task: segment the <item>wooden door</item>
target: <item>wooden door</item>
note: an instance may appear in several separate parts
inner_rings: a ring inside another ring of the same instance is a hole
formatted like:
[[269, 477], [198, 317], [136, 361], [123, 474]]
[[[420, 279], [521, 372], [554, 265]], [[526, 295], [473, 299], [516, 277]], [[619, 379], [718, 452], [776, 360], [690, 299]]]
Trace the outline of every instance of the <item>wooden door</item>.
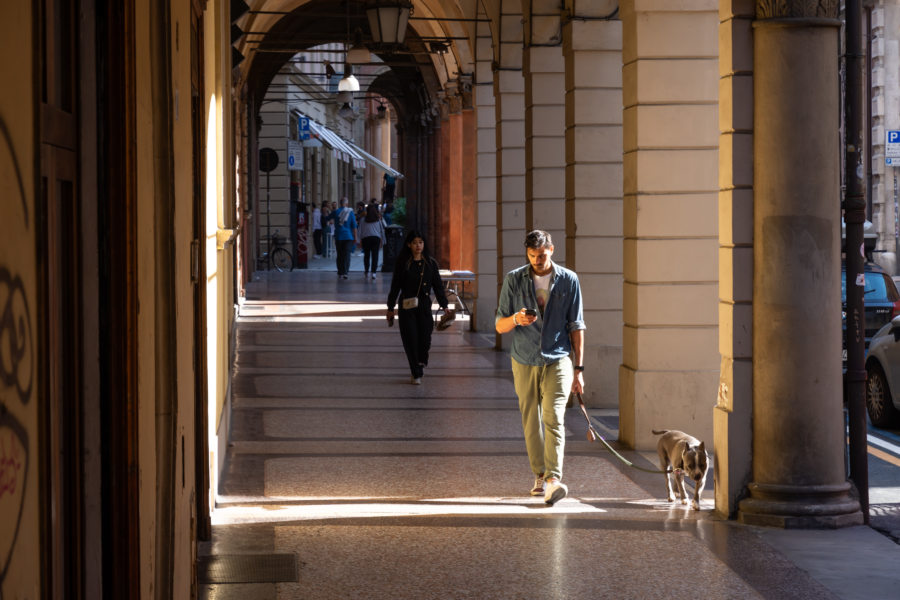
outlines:
[[135, 0], [97, 0], [95, 4], [97, 69], [97, 218], [99, 257], [98, 309], [100, 326], [100, 387], [102, 510], [102, 563], [104, 599], [139, 598], [141, 586], [140, 493], [138, 367], [137, 202], [136, 111], [135, 20]]
[[199, 0], [192, 0], [191, 40], [191, 75], [193, 212], [192, 239], [192, 273], [194, 328], [195, 425], [197, 524], [197, 538], [208, 541], [211, 537], [210, 508], [210, 470], [214, 465], [210, 464], [208, 411], [209, 411], [207, 358], [206, 264], [205, 191], [204, 133], [205, 127], [203, 72], [203, 37], [202, 6]]
[[43, 0], [40, 6], [41, 71], [39, 116], [40, 178], [37, 251], [39, 259], [40, 277], [42, 361], [40, 416], [43, 442], [40, 457], [43, 534], [43, 597], [83, 598], [83, 500], [81, 458], [82, 404], [81, 357], [80, 223], [81, 207], [77, 174], [79, 137], [77, 90], [78, 72], [78, 54], [76, 50], [77, 4], [66, 0]]

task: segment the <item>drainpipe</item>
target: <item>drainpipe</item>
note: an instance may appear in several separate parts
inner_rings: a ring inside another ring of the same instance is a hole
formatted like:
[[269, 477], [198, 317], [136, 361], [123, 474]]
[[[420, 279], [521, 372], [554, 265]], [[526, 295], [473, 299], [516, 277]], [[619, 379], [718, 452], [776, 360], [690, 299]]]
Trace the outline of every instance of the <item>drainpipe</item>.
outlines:
[[864, 285], [856, 281], [864, 275], [863, 229], [866, 213], [865, 176], [864, 157], [861, 146], [863, 142], [863, 73], [865, 58], [861, 32], [861, 0], [847, 0], [845, 7], [846, 56], [845, 117], [846, 145], [845, 153], [846, 193], [844, 204], [846, 231], [847, 350], [848, 356], [846, 377], [848, 394], [850, 477], [859, 492], [859, 500], [865, 523], [869, 522], [867, 455], [867, 426], [865, 406], [865, 387], [866, 373], [864, 363], [865, 342], [864, 329]]

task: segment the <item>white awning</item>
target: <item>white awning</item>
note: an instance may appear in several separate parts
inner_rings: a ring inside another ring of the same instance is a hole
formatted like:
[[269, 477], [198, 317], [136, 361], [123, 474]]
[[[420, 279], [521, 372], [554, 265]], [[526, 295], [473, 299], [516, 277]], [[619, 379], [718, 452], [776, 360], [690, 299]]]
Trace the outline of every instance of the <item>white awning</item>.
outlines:
[[387, 165], [355, 144], [344, 139], [328, 128], [309, 119], [311, 134], [322, 142], [341, 154], [341, 158], [348, 162], [352, 161], [355, 167], [361, 168], [367, 163], [399, 179], [405, 177], [400, 172]]
[[355, 167], [364, 167], [364, 158], [354, 150], [353, 144], [344, 140], [338, 135], [326, 127], [321, 125], [310, 119], [309, 122], [311, 133], [321, 141], [340, 153], [340, 158], [346, 162], [352, 162]]
[[362, 155], [363, 159], [370, 164], [382, 170], [396, 178], [400, 179], [404, 178], [403, 174], [387, 165], [372, 155], [358, 147], [356, 147], [357, 152]]

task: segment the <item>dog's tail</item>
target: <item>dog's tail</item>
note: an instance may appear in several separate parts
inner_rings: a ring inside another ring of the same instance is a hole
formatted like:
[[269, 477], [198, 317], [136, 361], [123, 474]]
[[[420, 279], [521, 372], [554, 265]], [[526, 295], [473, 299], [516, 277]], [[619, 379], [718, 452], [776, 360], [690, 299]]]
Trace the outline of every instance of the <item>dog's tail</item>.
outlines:
[[660, 435], [668, 433], [669, 430], [659, 430], [651, 429], [652, 433], [656, 435]]

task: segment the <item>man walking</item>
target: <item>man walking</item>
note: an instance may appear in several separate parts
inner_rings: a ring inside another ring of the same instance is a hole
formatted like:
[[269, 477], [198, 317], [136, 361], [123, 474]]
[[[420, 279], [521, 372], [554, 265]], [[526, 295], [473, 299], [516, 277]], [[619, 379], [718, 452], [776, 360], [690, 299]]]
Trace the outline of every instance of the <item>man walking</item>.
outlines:
[[582, 300], [579, 282], [576, 273], [551, 262], [554, 248], [550, 234], [539, 229], [526, 234], [525, 247], [529, 264], [509, 272], [505, 278], [499, 298], [495, 329], [500, 335], [512, 331], [511, 359], [515, 388], [518, 397], [528, 458], [536, 480], [530, 494], [537, 496], [543, 494], [546, 503], [552, 505], [567, 495], [568, 487], [561, 482], [565, 439], [564, 416], [569, 393], [582, 393], [584, 388], [583, 372], [584, 328]]
[[353, 211], [349, 206], [349, 199], [345, 197], [341, 201], [341, 207], [330, 214], [325, 220], [335, 222], [335, 232], [334, 236], [336, 248], [336, 259], [338, 275], [341, 279], [348, 279], [352, 249], [357, 240], [357, 222]]

